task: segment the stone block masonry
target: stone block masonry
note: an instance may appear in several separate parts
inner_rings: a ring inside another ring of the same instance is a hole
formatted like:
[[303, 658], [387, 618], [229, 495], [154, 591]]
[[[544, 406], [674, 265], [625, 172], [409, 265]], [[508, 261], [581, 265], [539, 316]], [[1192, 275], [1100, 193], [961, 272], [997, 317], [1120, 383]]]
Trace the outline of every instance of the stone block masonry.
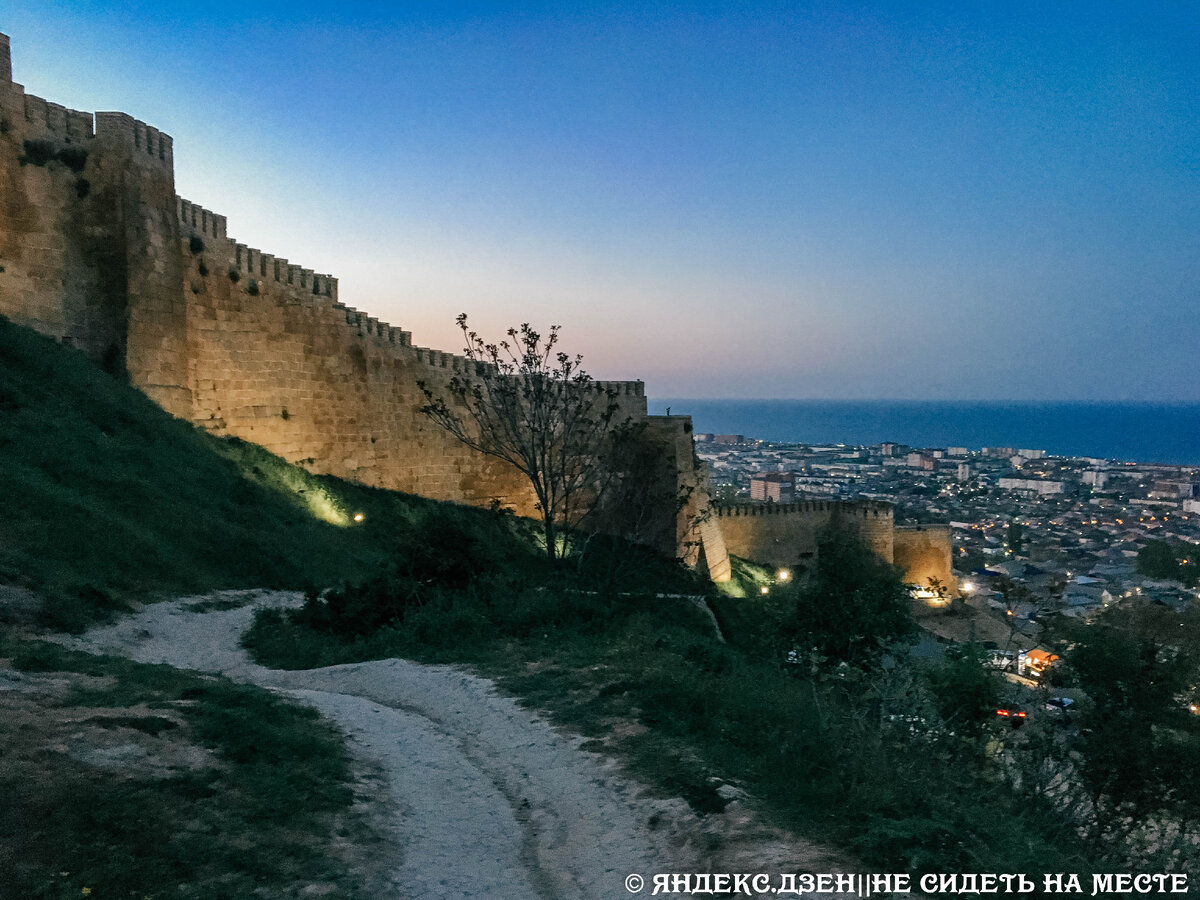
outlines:
[[[28, 94], [12, 78], [8, 36], [0, 35], [0, 314], [79, 348], [114, 372], [121, 372], [167, 411], [216, 433], [246, 439], [308, 469], [432, 498], [481, 505], [501, 504], [527, 516], [537, 513], [529, 484], [512, 466], [470, 450], [422, 416], [421, 382], [437, 390], [475, 363], [460, 356], [414, 345], [412, 334], [342, 303], [336, 279], [231, 239], [226, 217], [175, 195], [172, 137], [122, 112], [77, 112]], [[687, 417], [648, 417], [642, 382], [598, 382], [595, 390], [613, 389], [622, 409], [617, 419], [648, 420], [665, 453], [683, 467], [673, 481], [696, 480]], [[687, 521], [672, 518], [676, 526], [659, 528], [655, 543], [682, 553], [693, 528]], [[724, 555], [714, 545], [707, 562]]]
[[715, 512], [729, 554], [771, 565], [783, 567], [804, 566], [815, 558], [820, 530], [832, 526], [845, 527], [853, 531], [881, 558], [890, 563], [893, 559], [894, 512], [891, 504], [874, 501], [848, 502], [813, 500], [782, 504], [742, 504], [718, 507]]
[[[535, 514], [534, 501], [525, 477], [504, 463], [471, 451], [419, 412], [426, 401], [417, 383], [445, 389], [451, 377], [468, 371], [476, 364], [462, 356], [412, 345], [412, 334], [338, 302], [337, 280], [228, 238], [225, 218], [180, 198], [174, 207], [179, 220], [179, 256], [184, 262], [189, 370], [184, 383], [191, 396], [191, 419], [214, 433], [236, 435], [313, 470], [438, 499], [488, 505], [495, 501], [528, 515]], [[597, 387], [615, 389], [622, 408], [619, 418], [646, 418], [645, 390], [640, 382], [598, 383]]]
[[894, 533], [894, 563], [906, 573], [906, 580], [923, 588], [928, 587], [930, 578], [936, 579], [949, 590], [948, 596], [958, 596], [959, 591], [957, 581], [952, 568], [952, 552], [951, 529], [949, 525], [898, 526]]
[[953, 596], [957, 596], [957, 583], [952, 571], [950, 526], [894, 526], [894, 508], [888, 503], [876, 501], [835, 501], [813, 500], [782, 504], [741, 504], [716, 508], [715, 513], [728, 553], [768, 565], [784, 567], [807, 567], [816, 558], [819, 531], [830, 526], [847, 528], [855, 533], [877, 556], [900, 569], [907, 583], [927, 588], [929, 577], [939, 578]]

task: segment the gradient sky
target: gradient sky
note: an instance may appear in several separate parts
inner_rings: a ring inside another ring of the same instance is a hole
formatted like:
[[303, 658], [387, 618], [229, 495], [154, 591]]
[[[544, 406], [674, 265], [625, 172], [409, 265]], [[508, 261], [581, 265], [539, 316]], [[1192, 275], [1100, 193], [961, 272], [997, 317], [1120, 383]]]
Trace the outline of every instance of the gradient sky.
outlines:
[[412, 331], [417, 344], [458, 351], [454, 316], [464, 310], [488, 336], [523, 321], [563, 324], [564, 342], [598, 378], [643, 378], [653, 396], [1200, 401], [1200, 8], [1194, 3], [970, 3], [590, 4], [43, 3], [0, 5], [0, 30], [12, 36], [15, 79], [36, 94], [77, 109], [126, 111], [173, 135], [179, 194], [227, 216], [231, 237], [339, 278], [342, 301]]

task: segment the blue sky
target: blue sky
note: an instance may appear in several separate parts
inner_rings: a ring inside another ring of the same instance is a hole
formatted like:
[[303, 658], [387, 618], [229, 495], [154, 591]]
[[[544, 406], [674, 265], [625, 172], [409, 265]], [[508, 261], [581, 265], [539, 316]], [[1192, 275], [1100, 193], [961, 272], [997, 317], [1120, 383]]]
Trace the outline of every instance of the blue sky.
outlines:
[[235, 238], [339, 278], [342, 300], [407, 329], [423, 345], [458, 350], [453, 316], [464, 310], [486, 334], [523, 321], [563, 324], [564, 341], [598, 378], [642, 377], [654, 396], [1200, 401], [1200, 12], [1195, 4], [1037, 3], [587, 4], [121, 4], [25, 2], [0, 12], [0, 29], [12, 36], [15, 75], [31, 92], [79, 109], [125, 110], [175, 136], [177, 188], [183, 196], [226, 215]]

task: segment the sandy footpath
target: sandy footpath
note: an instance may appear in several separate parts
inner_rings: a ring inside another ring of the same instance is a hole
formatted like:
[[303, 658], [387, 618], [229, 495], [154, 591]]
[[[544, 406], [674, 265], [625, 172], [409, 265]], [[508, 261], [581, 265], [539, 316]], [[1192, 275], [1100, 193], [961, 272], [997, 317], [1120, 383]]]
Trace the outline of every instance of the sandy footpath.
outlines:
[[[299, 593], [231, 592], [155, 604], [115, 624], [70, 641], [81, 649], [122, 654], [134, 660], [223, 675], [282, 691], [320, 711], [350, 738], [349, 747], [362, 769], [376, 774], [381, 796], [372, 816], [383, 836], [382, 855], [368, 881], [380, 898], [597, 898], [628, 897], [624, 880], [631, 872], [644, 875], [649, 896], [652, 872], [838, 871], [844, 867], [820, 849], [757, 825], [749, 814], [729, 813], [697, 819], [682, 801], [655, 799], [620, 774], [612, 761], [579, 748], [584, 739], [566, 736], [482, 679], [453, 666], [433, 666], [392, 659], [292, 672], [267, 669], [252, 663], [238, 642], [258, 608], [299, 604]], [[214, 599], [252, 599], [245, 607], [199, 612], [192, 607]]]

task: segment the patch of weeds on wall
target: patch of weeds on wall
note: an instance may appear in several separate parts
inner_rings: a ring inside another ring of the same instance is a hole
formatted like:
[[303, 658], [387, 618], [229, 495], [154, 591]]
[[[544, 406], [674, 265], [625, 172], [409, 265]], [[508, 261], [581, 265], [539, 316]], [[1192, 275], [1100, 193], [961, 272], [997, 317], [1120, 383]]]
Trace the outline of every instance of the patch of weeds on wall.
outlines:
[[81, 172], [86, 165], [88, 154], [87, 148], [68, 146], [59, 150], [56, 157], [73, 172], [77, 174]]
[[230, 268], [228, 275], [231, 282], [235, 284], [239, 282], [240, 278], [240, 273], [234, 268]]
[[24, 140], [24, 153], [18, 159], [20, 166], [31, 165], [43, 167], [54, 161], [58, 161], [77, 174], [84, 169], [89, 154], [85, 148], [68, 146], [59, 148], [54, 142], [47, 139]]
[[90, 181], [85, 178], [77, 178], [75, 185], [76, 196], [80, 199], [84, 199], [90, 194]]
[[252, 296], [259, 296], [260, 290], [257, 280], [251, 279], [248, 283], [247, 288], [247, 292]]
[[204, 240], [198, 235], [193, 234], [189, 239], [189, 250], [193, 255], [197, 255], [203, 252], [205, 248]]
[[24, 145], [24, 154], [18, 159], [21, 166], [30, 165], [45, 166], [56, 157], [56, 150], [54, 144], [48, 140], [39, 139], [35, 140], [25, 140]]
[[198, 272], [201, 277], [205, 277], [209, 274], [209, 270], [204, 261], [200, 260], [197, 268]]

